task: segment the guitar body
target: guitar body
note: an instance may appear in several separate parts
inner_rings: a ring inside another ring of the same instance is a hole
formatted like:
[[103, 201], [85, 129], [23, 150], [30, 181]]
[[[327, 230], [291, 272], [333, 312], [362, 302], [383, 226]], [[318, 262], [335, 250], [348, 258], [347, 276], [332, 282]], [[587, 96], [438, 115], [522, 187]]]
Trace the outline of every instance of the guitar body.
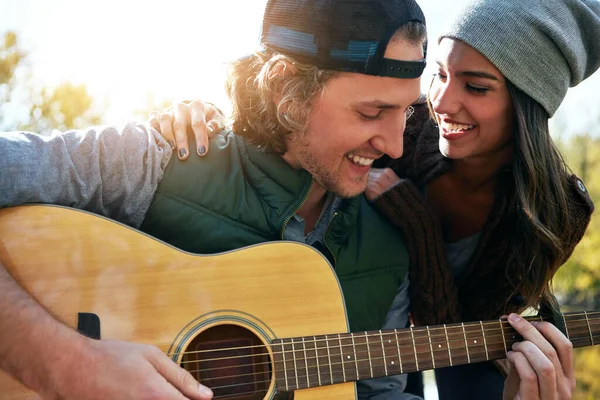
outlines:
[[[272, 399], [276, 398], [313, 399], [356, 399], [355, 383], [349, 383], [299, 390], [289, 394], [278, 395], [272, 370], [273, 352], [269, 344], [275, 338], [315, 335], [348, 331], [343, 294], [332, 268], [320, 254], [307, 246], [286, 242], [269, 243], [213, 256], [201, 256], [183, 252], [125, 226], [92, 214], [56, 206], [24, 206], [0, 210], [0, 260], [12, 275], [30, 294], [59, 320], [76, 329], [81, 321], [77, 313], [92, 313], [99, 319], [101, 338], [153, 344], [178, 363], [193, 365], [199, 380], [215, 390], [216, 395], [228, 394], [230, 399]], [[219, 364], [209, 373], [201, 358], [212, 358], [209, 348], [259, 349], [245, 358], [263, 358], [259, 366]], [[32, 399], [38, 396], [0, 371], [0, 399]], [[237, 382], [235, 377], [251, 375], [261, 377], [256, 382]], [[229, 371], [225, 375], [214, 371]], [[193, 354], [204, 355], [194, 359]]]

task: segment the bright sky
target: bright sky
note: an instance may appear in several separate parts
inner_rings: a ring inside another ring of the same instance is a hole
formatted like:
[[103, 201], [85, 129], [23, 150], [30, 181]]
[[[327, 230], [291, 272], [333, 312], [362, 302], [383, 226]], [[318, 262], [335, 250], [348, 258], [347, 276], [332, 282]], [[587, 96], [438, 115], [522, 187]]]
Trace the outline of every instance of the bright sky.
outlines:
[[[227, 101], [223, 92], [224, 68], [223, 63], [249, 53], [253, 50], [257, 42], [265, 0], [172, 0], [168, 1], [142, 0], [0, 0], [0, 34], [9, 28], [20, 34], [23, 49], [29, 52], [35, 78], [46, 85], [54, 85], [67, 81], [86, 84], [91, 94], [99, 100], [111, 99], [107, 117], [110, 122], [119, 123], [128, 118], [132, 110], [145, 107], [148, 93], [158, 99], [168, 98], [177, 100], [199, 98], [213, 101], [227, 109]], [[600, 73], [597, 73], [569, 93], [556, 118], [573, 133], [587, 131], [600, 137]], [[452, 7], [464, 4], [467, 0], [417, 0], [426, 14], [430, 43], [434, 43], [440, 28]], [[429, 54], [435, 52], [434, 46], [430, 46]]]

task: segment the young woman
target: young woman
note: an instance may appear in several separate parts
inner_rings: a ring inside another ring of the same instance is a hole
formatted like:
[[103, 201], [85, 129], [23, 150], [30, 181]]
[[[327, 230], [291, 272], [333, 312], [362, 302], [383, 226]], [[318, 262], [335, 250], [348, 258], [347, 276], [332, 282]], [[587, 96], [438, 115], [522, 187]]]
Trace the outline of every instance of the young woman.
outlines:
[[[549, 135], [548, 121], [562, 101], [568, 87], [578, 84], [599, 68], [600, 2], [593, 0], [508, 0], [504, 1], [484, 0], [469, 5], [439, 39], [436, 74], [431, 83], [427, 103], [417, 104], [405, 131], [403, 156], [396, 160], [381, 161], [373, 170], [366, 194], [392, 222], [402, 230], [411, 256], [410, 287], [412, 318], [416, 326], [495, 318], [530, 307], [549, 309], [556, 306], [550, 284], [555, 272], [568, 258], [584, 233], [595, 207], [582, 181], [570, 172]], [[200, 156], [208, 150], [207, 125], [215, 132], [222, 122], [213, 106], [195, 102], [176, 106], [174, 120], [168, 112], [152, 120], [166, 138], [177, 145], [181, 159], [189, 155], [185, 126], [193, 124]], [[502, 393], [503, 378], [496, 369], [481, 365], [436, 370], [440, 399], [491, 398]], [[387, 113], [385, 109], [376, 113], [358, 116], [375, 122]], [[510, 360], [520, 368], [520, 362], [511, 356]], [[565, 399], [570, 386], [565, 384]]]

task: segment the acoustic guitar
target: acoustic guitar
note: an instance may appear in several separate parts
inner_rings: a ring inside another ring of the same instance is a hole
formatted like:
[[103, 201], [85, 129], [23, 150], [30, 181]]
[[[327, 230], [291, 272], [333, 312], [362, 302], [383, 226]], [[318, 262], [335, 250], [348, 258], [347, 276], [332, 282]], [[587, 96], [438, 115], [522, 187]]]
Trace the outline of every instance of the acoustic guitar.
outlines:
[[[119, 223], [89, 213], [56, 206], [34, 205], [0, 210], [0, 260], [16, 280], [40, 303], [59, 320], [88, 336], [98, 339], [115, 339], [155, 345], [175, 362], [188, 370], [202, 383], [212, 388], [216, 399], [252, 400], [269, 399], [356, 399], [355, 380], [502, 358], [519, 337], [505, 320], [485, 321], [387, 331], [349, 332], [343, 295], [332, 267], [318, 252], [305, 245], [287, 242], [273, 242], [211, 256], [186, 253]], [[600, 344], [600, 312], [577, 312], [564, 315], [564, 328], [575, 347]], [[0, 399], [32, 399], [38, 396], [0, 371]]]

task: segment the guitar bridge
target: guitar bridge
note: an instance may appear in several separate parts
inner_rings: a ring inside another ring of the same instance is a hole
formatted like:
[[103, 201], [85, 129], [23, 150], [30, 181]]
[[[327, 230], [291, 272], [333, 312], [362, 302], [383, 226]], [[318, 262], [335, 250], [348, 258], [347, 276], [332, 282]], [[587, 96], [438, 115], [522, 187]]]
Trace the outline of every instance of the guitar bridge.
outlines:
[[82, 334], [92, 339], [100, 340], [101, 338], [100, 318], [96, 314], [90, 313], [78, 313], [78, 322], [77, 331]]

